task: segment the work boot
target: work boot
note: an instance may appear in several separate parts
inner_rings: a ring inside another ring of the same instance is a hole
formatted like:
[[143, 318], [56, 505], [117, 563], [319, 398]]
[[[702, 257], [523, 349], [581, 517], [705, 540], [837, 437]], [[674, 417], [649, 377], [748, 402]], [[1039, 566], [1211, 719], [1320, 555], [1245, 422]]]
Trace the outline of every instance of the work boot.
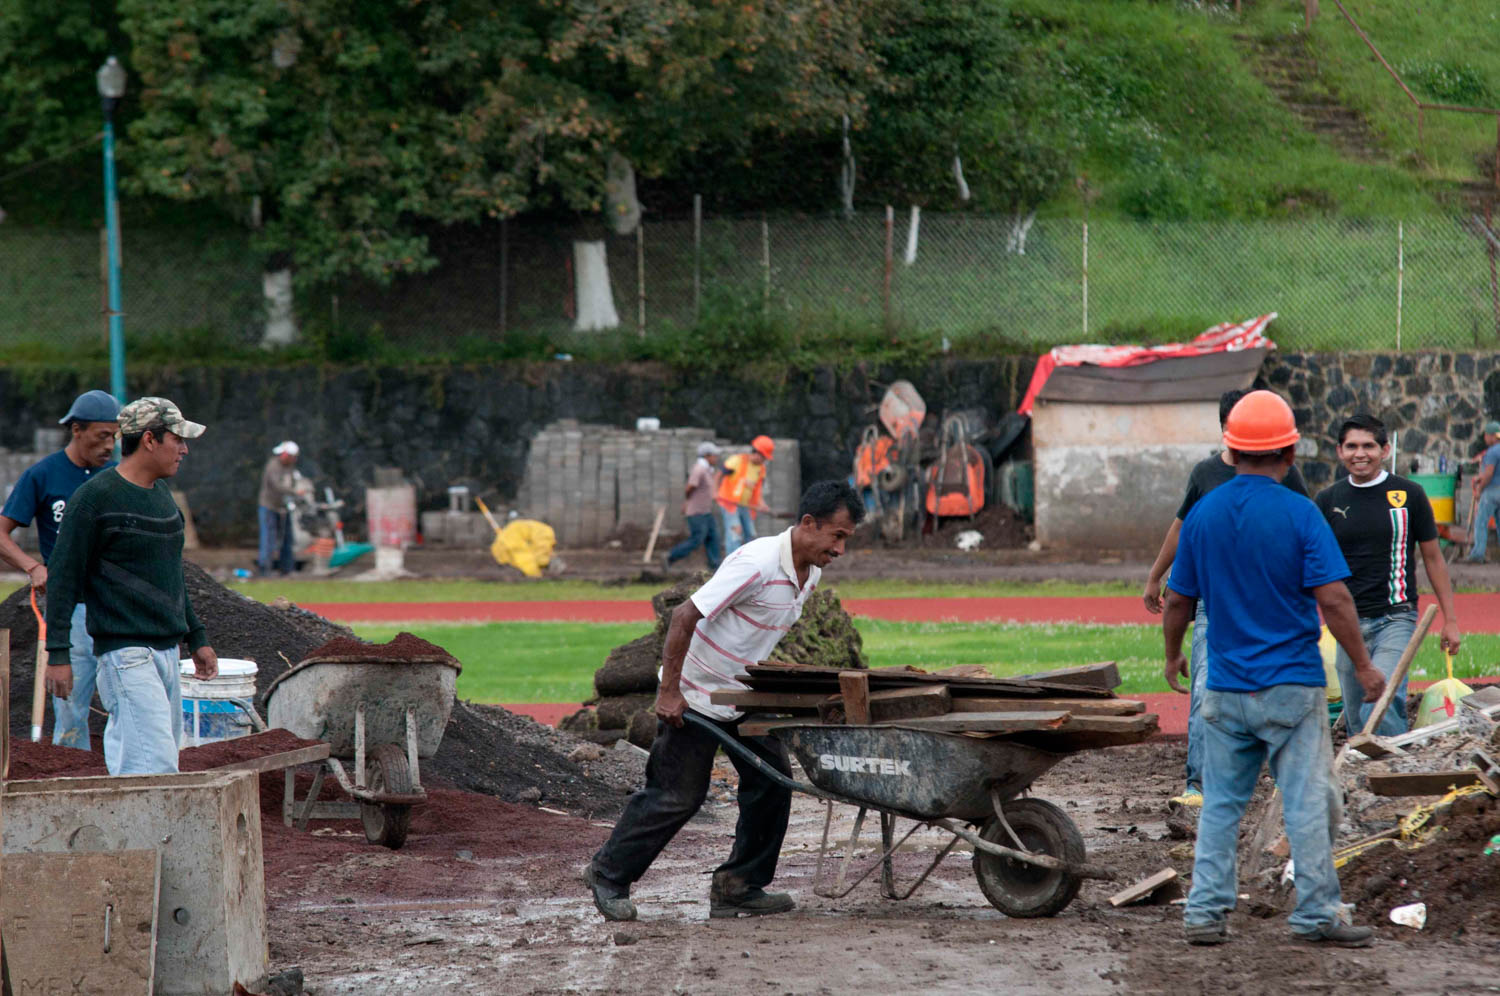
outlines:
[[1202, 946], [1223, 944], [1228, 941], [1227, 920], [1222, 919], [1204, 923], [1184, 923], [1185, 938], [1189, 944]]
[[583, 877], [585, 884], [589, 886], [595, 906], [606, 920], [619, 922], [634, 921], [637, 917], [637, 909], [629, 897], [628, 889], [622, 889], [600, 878], [590, 864], [585, 869]]
[[715, 873], [710, 892], [710, 918], [733, 918], [741, 916], [755, 916], [775, 914], [789, 911], [795, 908], [795, 902], [788, 893], [769, 893], [760, 888], [746, 888], [741, 880]]
[[1168, 800], [1168, 807], [1201, 809], [1203, 805], [1203, 796], [1201, 790], [1195, 787], [1188, 787], [1183, 793]]
[[1356, 926], [1337, 923], [1327, 923], [1312, 931], [1293, 931], [1294, 936], [1300, 940], [1311, 943], [1326, 943], [1341, 947], [1358, 948], [1370, 946], [1373, 942], [1373, 929], [1366, 926]]

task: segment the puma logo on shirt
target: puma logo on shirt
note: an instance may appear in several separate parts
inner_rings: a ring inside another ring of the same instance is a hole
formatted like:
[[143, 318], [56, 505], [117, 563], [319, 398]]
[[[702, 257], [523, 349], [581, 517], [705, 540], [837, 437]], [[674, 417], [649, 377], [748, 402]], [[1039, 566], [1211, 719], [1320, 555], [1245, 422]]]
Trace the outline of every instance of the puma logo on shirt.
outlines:
[[1348, 506], [1341, 508], [1335, 506], [1331, 506], [1331, 511], [1337, 513], [1342, 517], [1347, 520], [1347, 516]]

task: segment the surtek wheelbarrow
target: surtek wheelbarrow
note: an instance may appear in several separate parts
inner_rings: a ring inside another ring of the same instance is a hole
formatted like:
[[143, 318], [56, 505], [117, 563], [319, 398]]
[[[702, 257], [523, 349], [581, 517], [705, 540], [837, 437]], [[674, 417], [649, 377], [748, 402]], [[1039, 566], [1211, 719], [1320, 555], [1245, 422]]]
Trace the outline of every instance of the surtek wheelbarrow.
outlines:
[[[973, 868], [982, 893], [993, 906], [1012, 917], [1055, 916], [1074, 899], [1084, 879], [1118, 879], [1117, 872], [1087, 863], [1083, 840], [1074, 822], [1053, 803], [1019, 795], [1064, 756], [1000, 738], [984, 738], [890, 726], [785, 725], [771, 730], [791, 751], [813, 784], [806, 784], [781, 773], [719, 727], [689, 711], [683, 719], [713, 734], [727, 750], [785, 788], [824, 799], [827, 809], [814, 880], [815, 894], [840, 899], [880, 867], [883, 895], [893, 899], [908, 899], [961, 840], [974, 848]], [[953, 837], [909, 887], [897, 890], [891, 857], [920, 826], [940, 827]], [[858, 807], [855, 823], [835, 879], [830, 885], [824, 877], [834, 802]], [[846, 887], [845, 882], [869, 810], [879, 813], [883, 853]], [[893, 840], [897, 816], [916, 821], [899, 840]]]
[[[395, 660], [372, 657], [310, 657], [276, 678], [266, 692], [268, 725], [283, 728], [302, 738], [328, 741], [331, 755], [319, 766], [306, 799], [295, 800], [295, 770], [287, 769], [283, 806], [285, 823], [305, 829], [309, 820], [360, 817], [368, 840], [394, 849], [404, 844], [409, 828], [411, 807], [427, 799], [420, 782], [419, 760], [431, 758], [438, 749], [453, 706], [459, 663], [446, 655]], [[319, 802], [319, 797], [328, 773], [354, 802]], [[340, 760], [352, 762], [352, 780]]]

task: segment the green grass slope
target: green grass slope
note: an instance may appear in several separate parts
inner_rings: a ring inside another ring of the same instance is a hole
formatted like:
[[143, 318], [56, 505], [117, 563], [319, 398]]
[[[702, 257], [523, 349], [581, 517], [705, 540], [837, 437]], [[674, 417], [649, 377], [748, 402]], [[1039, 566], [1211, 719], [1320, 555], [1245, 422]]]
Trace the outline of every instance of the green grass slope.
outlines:
[[[1357, 217], [1411, 217], [1443, 210], [1432, 195], [1430, 170], [1413, 168], [1402, 142], [1396, 97], [1406, 100], [1393, 82], [1372, 80], [1349, 44], [1364, 46], [1329, 1], [1310, 38], [1312, 55], [1328, 68], [1324, 82], [1336, 98], [1368, 114], [1391, 154], [1383, 161], [1355, 161], [1308, 131], [1254, 72], [1255, 49], [1246, 39], [1302, 31], [1302, 0], [1245, 0], [1241, 18], [1232, 15], [1233, 3], [1148, 0], [1015, 0], [1011, 18], [1039, 60], [1060, 76], [1059, 101], [1084, 140], [1083, 169], [1096, 196], [1095, 211], [1155, 219], [1277, 218], [1329, 213]], [[1449, 50], [1481, 49], [1481, 37], [1463, 29], [1477, 22], [1478, 1], [1442, 5], [1424, 5], [1424, 36], [1445, 39]], [[1068, 190], [1047, 205], [1047, 213], [1074, 215], [1082, 209], [1077, 192]], [[1382, 17], [1372, 27], [1395, 33], [1406, 18]], [[1500, 55], [1477, 53], [1462, 64], [1483, 68]], [[1430, 58], [1421, 44], [1412, 43], [1410, 58]], [[1433, 146], [1452, 134], [1428, 129]]]

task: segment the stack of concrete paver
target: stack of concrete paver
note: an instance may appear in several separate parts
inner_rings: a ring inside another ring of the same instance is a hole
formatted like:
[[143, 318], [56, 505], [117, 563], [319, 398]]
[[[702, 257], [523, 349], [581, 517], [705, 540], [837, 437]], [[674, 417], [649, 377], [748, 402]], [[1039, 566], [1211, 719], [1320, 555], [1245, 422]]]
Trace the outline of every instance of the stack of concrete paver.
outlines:
[[[516, 505], [523, 515], [542, 520], [554, 529], [559, 547], [597, 547], [629, 526], [650, 531], [659, 508], [666, 507], [662, 530], [669, 534], [686, 532], [682, 508], [683, 488], [701, 442], [714, 441], [724, 448], [724, 455], [749, 451], [747, 446], [733, 446], [706, 427], [675, 427], [646, 432], [562, 420], [548, 425], [533, 439]], [[801, 489], [798, 441], [777, 438], [775, 458], [771, 461], [763, 496], [776, 515], [758, 517], [757, 528], [762, 535], [788, 526]]]

